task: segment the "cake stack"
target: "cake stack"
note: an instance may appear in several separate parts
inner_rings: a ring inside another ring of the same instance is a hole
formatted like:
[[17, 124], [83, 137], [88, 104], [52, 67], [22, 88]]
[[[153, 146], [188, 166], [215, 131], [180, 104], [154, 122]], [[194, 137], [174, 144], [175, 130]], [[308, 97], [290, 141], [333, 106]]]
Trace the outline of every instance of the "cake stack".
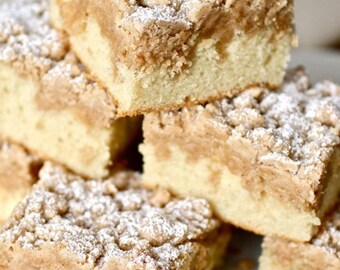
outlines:
[[[221, 269], [226, 247], [230, 238], [230, 224], [265, 236], [259, 269], [340, 269], [339, 195], [340, 191], [340, 87], [330, 82], [323, 82], [312, 86], [302, 67], [286, 71], [291, 47], [296, 45], [292, 0], [227, 0], [110, 0], [90, 1], [68, 0], [7, 0], [0, 4], [0, 220], [5, 221], [0, 232], [0, 269]], [[144, 141], [139, 148], [144, 160], [143, 173], [133, 171], [121, 163], [122, 158], [136, 141], [141, 121], [140, 115], [144, 115], [143, 126]]]

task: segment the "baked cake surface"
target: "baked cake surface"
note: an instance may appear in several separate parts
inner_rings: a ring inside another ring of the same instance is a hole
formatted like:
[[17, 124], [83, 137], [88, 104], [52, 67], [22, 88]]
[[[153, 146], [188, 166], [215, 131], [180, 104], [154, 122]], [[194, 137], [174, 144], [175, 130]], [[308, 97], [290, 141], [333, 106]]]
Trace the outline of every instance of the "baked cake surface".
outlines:
[[93, 75], [105, 85], [118, 103], [120, 112], [131, 115], [149, 111], [171, 109], [190, 104], [238, 94], [247, 86], [261, 84], [277, 87], [281, 83], [289, 55], [290, 47], [296, 41], [292, 24], [293, 12], [293, 1], [279, 0], [252, 1], [248, 0], [237, 1], [203, 0], [164, 0], [123, 1], [103, 0], [98, 1], [52, 0], [51, 4], [52, 24], [69, 34], [71, 46]]
[[263, 243], [263, 253], [260, 259], [260, 270], [283, 270], [287, 269], [298, 270], [335, 270], [340, 269], [340, 204], [338, 206], [321, 227], [317, 235], [308, 243], [299, 243], [291, 242], [281, 239], [266, 237]]
[[37, 158], [31, 155], [21, 147], [19, 146], [0, 139], [0, 204], [1, 208], [0, 215], [0, 223], [2, 223], [8, 218], [15, 207], [29, 192], [36, 179], [35, 171], [40, 167], [40, 160]]
[[60, 269], [211, 269], [219, 263], [229, 236], [228, 230], [221, 231], [219, 221], [213, 217], [212, 211], [206, 200], [193, 198], [179, 199], [174, 198], [166, 191], [161, 189], [150, 191], [139, 187], [140, 174], [126, 171], [118, 171], [105, 180], [97, 180], [85, 181], [79, 177], [68, 173], [46, 162], [40, 173], [40, 179], [32, 191], [16, 209], [0, 234], [0, 269]]
[[67, 166], [77, 172], [90, 177], [100, 177], [108, 174], [107, 167], [126, 146], [135, 133], [135, 120], [125, 119], [117, 119], [116, 108], [112, 99], [108, 93], [94, 81], [90, 77], [83, 66], [69, 49], [69, 45], [66, 39], [49, 25], [48, 1], [26, 0], [5, 1], [0, 4], [0, 85], [0, 134], [12, 141], [19, 143], [36, 152], [42, 157], [51, 159]]
[[140, 149], [144, 157], [144, 183], [148, 186], [162, 186], [181, 196], [191, 195], [207, 198], [213, 205], [220, 218], [247, 229], [266, 235], [277, 235], [292, 239], [306, 241], [310, 239], [316, 226], [320, 225], [320, 219], [327, 210], [335, 204], [340, 188], [340, 150], [339, 146], [340, 120], [340, 87], [330, 82], [323, 82], [311, 87], [308, 78], [302, 70], [298, 69], [289, 73], [280, 91], [273, 92], [260, 88], [252, 88], [235, 98], [222, 100], [202, 106], [197, 106], [176, 111], [160, 113], [152, 113], [146, 116], [143, 127], [145, 140]]

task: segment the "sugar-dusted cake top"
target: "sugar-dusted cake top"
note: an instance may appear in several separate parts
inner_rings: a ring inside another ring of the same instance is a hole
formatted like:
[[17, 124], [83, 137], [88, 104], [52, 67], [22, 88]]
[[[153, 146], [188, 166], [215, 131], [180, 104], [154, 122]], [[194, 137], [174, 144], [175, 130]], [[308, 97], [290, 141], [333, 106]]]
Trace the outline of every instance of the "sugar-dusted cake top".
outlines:
[[108, 126], [115, 117], [116, 113], [116, 109], [112, 99], [97, 83], [93, 81], [75, 56], [69, 50], [69, 45], [65, 36], [59, 33], [50, 26], [49, 21], [48, 0], [8, 0], [0, 3], [0, 64], [6, 64], [14, 68], [21, 74], [27, 74], [43, 84], [42, 89], [37, 97], [39, 105], [44, 108], [60, 109], [67, 108], [76, 110], [82, 118], [93, 124]]
[[238, 0], [223, 1], [219, 0], [165, 0], [117, 1], [113, 0], [85, 1], [79, 6], [79, 1], [52, 0], [57, 4], [60, 11], [62, 23], [55, 21], [55, 25], [63, 25], [63, 29], [72, 35], [76, 35], [83, 30], [81, 26], [87, 23], [91, 25], [95, 22], [99, 25], [101, 34], [109, 41], [113, 66], [122, 63], [129, 68], [140, 71], [153, 70], [160, 66], [166, 67], [176, 74], [190, 65], [196, 48], [200, 42], [206, 39], [212, 39], [214, 46], [221, 47], [234, 37], [235, 33], [239, 32], [251, 34], [259, 30], [267, 29], [269, 34], [274, 38], [287, 32], [292, 34], [292, 1], [281, 0], [277, 1], [271, 0], [260, 1]]
[[86, 181], [76, 176], [66, 173], [61, 169], [47, 163], [40, 172], [40, 180], [35, 186], [33, 190], [17, 208], [0, 235], [0, 240], [20, 244], [23, 248], [32, 249], [41, 247], [48, 242], [63, 245], [82, 262], [96, 265], [109, 260], [129, 261], [141, 266], [148, 266], [152, 269], [179, 269], [186, 257], [195, 251], [195, 242], [203, 241], [214, 233], [219, 226], [219, 222], [213, 218], [211, 209], [205, 200], [192, 198], [182, 199], [172, 198], [168, 192], [164, 190], [149, 191], [139, 187], [139, 174], [131, 172], [119, 172], [106, 180]]
[[299, 173], [309, 173], [307, 165], [315, 165], [320, 162], [324, 163], [332, 152], [334, 146], [340, 143], [340, 86], [330, 82], [324, 82], [311, 86], [308, 78], [302, 70], [298, 69], [289, 72], [281, 89], [277, 92], [259, 89], [250, 89], [234, 99], [225, 99], [207, 106], [207, 110], [211, 106], [215, 107], [216, 120], [227, 125], [231, 128], [231, 136], [237, 136], [246, 138], [252, 141], [253, 145], [258, 148], [266, 148], [268, 153], [261, 159], [277, 159], [286, 164], [292, 172], [297, 173], [303, 166], [306, 170]]
[[335, 255], [340, 259], [340, 205], [339, 203], [333, 214], [325, 221], [318, 234], [312, 239], [312, 243], [315, 245], [320, 247], [324, 249], [328, 252]]
[[[271, 162], [275, 163], [279, 162], [288, 170], [295, 174], [308, 175], [310, 176], [317, 173], [316, 168], [322, 168], [333, 152], [335, 146], [340, 143], [340, 87], [332, 82], [326, 81], [310, 87], [310, 82], [303, 70], [297, 69], [289, 72], [280, 91], [274, 92], [259, 88], [253, 88], [246, 91], [237, 97], [232, 99], [228, 98], [212, 103], [185, 108], [175, 112], [166, 112], [160, 113], [160, 122], [170, 126], [178, 126], [178, 119], [183, 119], [183, 128], [192, 129], [191, 125], [203, 125], [203, 121], [208, 121], [224, 131], [221, 135], [227, 140], [233, 138], [243, 138], [248, 140], [260, 153], [259, 157], [261, 161]], [[195, 122], [185, 120], [194, 118]]]

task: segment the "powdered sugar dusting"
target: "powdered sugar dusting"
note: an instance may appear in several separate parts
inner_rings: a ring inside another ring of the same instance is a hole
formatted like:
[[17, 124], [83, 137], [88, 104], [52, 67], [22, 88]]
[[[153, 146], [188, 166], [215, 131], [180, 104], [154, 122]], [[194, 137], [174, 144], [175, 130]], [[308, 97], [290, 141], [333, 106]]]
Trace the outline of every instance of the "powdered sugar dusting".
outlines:
[[62, 59], [66, 52], [67, 48], [67, 43], [65, 39], [49, 26], [48, 19], [48, 1], [44, 0], [16, 0], [4, 2], [0, 7], [0, 61], [11, 64], [17, 68], [19, 68], [23, 71], [29, 70], [37, 75], [44, 73], [53, 66], [55, 61]]
[[[127, 261], [134, 265], [143, 266], [149, 269], [179, 269], [187, 257], [195, 252], [195, 242], [205, 239], [208, 235], [217, 230], [219, 222], [212, 217], [212, 211], [206, 200], [189, 198], [182, 200], [168, 197], [168, 201], [163, 203], [163, 207], [155, 206], [154, 198], [157, 194], [139, 187], [139, 174], [130, 172], [120, 172], [108, 179], [101, 181], [86, 181], [76, 176], [65, 173], [62, 169], [46, 163], [40, 173], [40, 180], [32, 192], [15, 211], [0, 236], [1, 241], [19, 243], [23, 248], [37, 248], [48, 242], [65, 245], [82, 263], [89, 263], [95, 266], [115, 258], [120, 260]], [[121, 185], [123, 181], [128, 180], [126, 185]]]
[[[260, 162], [266, 162], [279, 163], [292, 173], [311, 180], [320, 178], [320, 172], [324, 167], [334, 150], [334, 147], [340, 143], [340, 87], [330, 82], [322, 82], [310, 88], [310, 81], [301, 68], [289, 72], [280, 91], [274, 92], [259, 88], [249, 89], [234, 99], [225, 99], [202, 106], [197, 106], [177, 112], [181, 117], [196, 116], [202, 113], [208, 113], [211, 121], [227, 130], [226, 135], [226, 140], [242, 138], [247, 140], [259, 153], [258, 157]], [[162, 121], [170, 121], [170, 113], [163, 113]]]

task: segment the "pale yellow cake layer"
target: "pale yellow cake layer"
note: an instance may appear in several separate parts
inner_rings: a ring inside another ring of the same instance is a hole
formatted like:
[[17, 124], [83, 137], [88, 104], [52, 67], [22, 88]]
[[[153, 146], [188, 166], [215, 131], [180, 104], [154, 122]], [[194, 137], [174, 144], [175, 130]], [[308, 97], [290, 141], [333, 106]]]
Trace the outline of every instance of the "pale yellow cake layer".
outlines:
[[108, 127], [98, 127], [89, 125], [78, 118], [77, 114], [67, 110], [55, 110], [51, 109], [45, 110], [39, 107], [37, 103], [36, 97], [40, 87], [39, 82], [28, 76], [22, 76], [9, 66], [5, 64], [0, 63], [0, 102], [2, 105], [0, 108], [0, 134], [5, 137], [13, 141], [24, 145], [41, 156], [45, 158], [51, 159], [65, 165], [78, 173], [91, 177], [101, 177], [107, 175], [108, 171], [108, 167], [115, 158], [127, 144], [129, 140], [129, 136], [133, 136], [133, 128], [129, 132], [129, 120], [121, 119], [113, 122], [112, 126]]
[[[112, 60], [116, 53], [112, 47], [110, 41], [104, 34], [95, 17], [88, 15], [81, 23], [81, 30], [72, 32], [71, 28], [64, 27], [57, 2], [64, 1], [52, 1], [51, 7], [52, 21], [55, 26], [70, 33], [70, 41], [73, 49], [92, 74], [107, 87], [112, 95], [118, 102], [119, 113], [131, 115], [149, 111], [171, 109], [194, 103], [200, 103], [210, 100], [218, 99], [223, 96], [233, 96], [241, 92], [248, 86], [262, 84], [266, 84], [272, 87], [278, 87], [282, 81], [285, 69], [289, 58], [289, 54], [293, 38], [291, 32], [282, 32], [275, 35], [272, 28], [264, 28], [253, 33], [239, 31], [228, 42], [222, 43], [213, 38], [205, 38], [200, 40], [191, 54], [190, 67], [175, 75], [169, 72], [167, 62], [150, 70], [134, 69], [122, 62]], [[174, 52], [174, 57], [178, 56]]]
[[265, 235], [276, 235], [303, 241], [309, 240], [311, 236], [315, 226], [320, 225], [320, 220], [313, 210], [307, 211], [302, 211], [287, 202], [281, 201], [269, 194], [258, 194], [247, 189], [243, 186], [241, 177], [231, 173], [228, 167], [210, 160], [209, 158], [202, 158], [198, 161], [193, 163], [188, 160], [185, 152], [175, 145], [169, 146], [170, 154], [172, 158], [165, 161], [158, 158], [155, 154], [157, 150], [150, 145], [141, 145], [140, 149], [144, 157], [144, 170], [143, 183], [148, 187], [155, 187], [160, 186], [168, 189], [175, 194], [179, 196], [195, 196], [205, 198], [211, 203], [218, 216], [224, 221], [254, 232]]
[[302, 244], [298, 244], [292, 243], [291, 245], [287, 244], [283, 246], [281, 251], [283, 255], [284, 254], [291, 251], [290, 258], [284, 257], [284, 258], [289, 260], [289, 263], [285, 262], [281, 256], [277, 256], [271, 253], [270, 250], [265, 249], [260, 258], [260, 266], [259, 270], [327, 270], [336, 270], [340, 269], [340, 260], [334, 256], [323, 252], [323, 251], [317, 248]]
[[273, 237], [265, 237], [262, 244], [262, 254], [260, 258], [260, 270], [335, 270], [340, 269], [340, 206], [339, 201], [337, 205], [332, 211], [328, 213], [319, 230], [308, 243], [300, 243]]

